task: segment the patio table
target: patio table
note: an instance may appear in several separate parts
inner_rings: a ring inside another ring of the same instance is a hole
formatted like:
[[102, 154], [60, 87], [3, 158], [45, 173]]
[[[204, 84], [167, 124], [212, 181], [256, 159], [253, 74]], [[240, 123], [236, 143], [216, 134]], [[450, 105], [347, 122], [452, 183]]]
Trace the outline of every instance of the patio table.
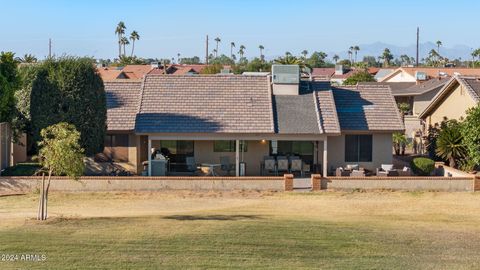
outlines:
[[217, 167], [221, 167], [221, 164], [216, 164], [206, 163], [202, 163], [201, 166], [204, 167], [209, 167], [209, 173], [213, 176], [217, 176], [215, 172], [215, 168]]

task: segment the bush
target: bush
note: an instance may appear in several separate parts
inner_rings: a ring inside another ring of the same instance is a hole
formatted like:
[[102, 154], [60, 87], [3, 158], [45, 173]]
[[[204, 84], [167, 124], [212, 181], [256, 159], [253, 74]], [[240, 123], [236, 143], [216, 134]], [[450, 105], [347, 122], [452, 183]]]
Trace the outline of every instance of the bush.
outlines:
[[62, 122], [66, 122], [75, 126], [81, 134], [80, 143], [81, 147], [84, 148], [87, 155], [92, 155], [102, 151], [106, 128], [106, 96], [103, 83], [93, 64], [93, 60], [88, 58], [63, 57], [56, 59], [49, 59], [43, 62], [39, 65], [34, 82], [32, 84], [30, 109], [32, 130], [35, 143], [41, 140], [40, 131], [43, 129], [55, 124]]
[[36, 172], [41, 168], [40, 164], [36, 163], [20, 163], [14, 166], [10, 167], [9, 167], [2, 171], [1, 175], [4, 176], [30, 176], [35, 175]]
[[432, 159], [421, 157], [412, 160], [411, 165], [412, 169], [414, 173], [420, 176], [430, 176], [433, 171], [435, 166], [435, 162]]

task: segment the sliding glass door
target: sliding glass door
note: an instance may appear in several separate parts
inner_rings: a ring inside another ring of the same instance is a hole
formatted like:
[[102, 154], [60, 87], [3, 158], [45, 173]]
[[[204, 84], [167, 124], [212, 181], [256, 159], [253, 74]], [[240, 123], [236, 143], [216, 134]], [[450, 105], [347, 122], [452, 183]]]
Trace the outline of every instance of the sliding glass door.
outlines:
[[168, 140], [160, 141], [160, 151], [163, 155], [169, 159], [169, 164], [171, 172], [186, 172], [187, 170], [186, 157], [194, 157], [194, 141], [186, 141]]

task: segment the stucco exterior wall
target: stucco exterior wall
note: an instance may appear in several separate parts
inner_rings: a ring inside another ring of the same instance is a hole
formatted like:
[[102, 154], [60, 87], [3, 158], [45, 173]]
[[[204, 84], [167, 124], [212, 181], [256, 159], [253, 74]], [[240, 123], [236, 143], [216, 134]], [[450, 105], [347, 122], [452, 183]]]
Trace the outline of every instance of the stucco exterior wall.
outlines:
[[26, 147], [27, 143], [27, 138], [26, 134], [22, 134], [18, 139], [18, 143], [13, 143], [12, 141], [12, 145], [11, 147], [12, 151], [11, 155], [12, 155], [11, 161], [11, 165], [15, 165], [18, 163], [27, 161], [27, 151]]
[[433, 98], [438, 92], [439, 89], [438, 89], [414, 97], [413, 110], [413, 115], [418, 115], [423, 112], [428, 105], [429, 105]]
[[446, 116], [449, 119], [460, 119], [461, 117], [465, 117], [467, 109], [474, 107], [476, 103], [468, 92], [462, 85], [458, 85], [455, 89], [448, 94], [443, 100], [427, 117], [427, 125], [433, 125], [437, 123], [441, 123]]
[[[383, 164], [391, 164], [393, 159], [392, 152], [392, 133], [379, 133], [377, 134], [373, 134], [372, 141], [372, 162], [358, 162], [359, 165], [369, 170], [375, 170]], [[345, 135], [334, 137], [328, 137], [328, 167], [330, 172], [332, 172], [338, 167], [343, 167], [347, 164], [358, 164], [355, 162], [345, 162]]]
[[416, 79], [412, 76], [409, 74], [405, 72], [399, 72], [399, 73], [387, 80], [384, 81], [387, 82], [416, 82]]

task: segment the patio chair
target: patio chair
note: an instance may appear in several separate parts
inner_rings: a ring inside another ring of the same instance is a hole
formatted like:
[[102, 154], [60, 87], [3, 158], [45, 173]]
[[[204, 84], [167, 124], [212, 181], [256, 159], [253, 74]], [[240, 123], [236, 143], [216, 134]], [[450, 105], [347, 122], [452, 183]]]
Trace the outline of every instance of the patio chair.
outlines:
[[193, 157], [186, 157], [186, 161], [187, 169], [188, 172], [195, 173], [198, 169], [197, 165], [195, 161], [195, 158]]
[[410, 168], [406, 166], [402, 169], [397, 169], [396, 171], [399, 177], [400, 176], [412, 176], [412, 172]]
[[289, 163], [287, 158], [283, 156], [279, 156], [278, 158], [277, 156], [277, 175], [278, 173], [279, 172], [289, 172]]
[[264, 162], [264, 174], [273, 173], [276, 175], [278, 175], [278, 173], [275, 160], [273, 159], [266, 159]]
[[235, 164], [231, 164], [230, 162], [230, 158], [227, 156], [222, 156], [224, 157], [220, 157], [221, 169], [227, 173], [227, 175], [230, 175], [230, 172], [235, 169]]
[[376, 175], [379, 176], [394, 176], [398, 175], [396, 170], [393, 169], [393, 164], [381, 164], [381, 168], [377, 168], [376, 171]]
[[297, 158], [292, 158], [294, 159], [290, 159], [290, 173], [300, 172], [301, 177], [303, 177], [304, 176], [302, 164], [303, 163], [301, 159]]
[[351, 172], [351, 170], [345, 169], [343, 167], [339, 167], [336, 169], [335, 176], [337, 177], [341, 177], [350, 176]]

